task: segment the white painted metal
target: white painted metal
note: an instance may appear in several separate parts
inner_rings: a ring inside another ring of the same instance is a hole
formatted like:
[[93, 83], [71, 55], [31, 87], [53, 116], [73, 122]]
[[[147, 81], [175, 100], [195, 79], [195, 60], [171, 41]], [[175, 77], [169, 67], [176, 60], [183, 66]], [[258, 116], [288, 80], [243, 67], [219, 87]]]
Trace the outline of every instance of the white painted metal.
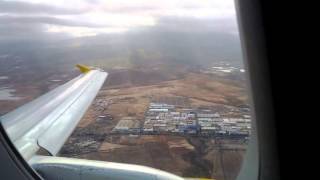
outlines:
[[79, 121], [91, 103], [101, 87], [107, 76], [107, 73], [99, 70], [92, 70], [89, 72], [81, 75], [61, 86], [11, 112], [1, 117], [1, 121], [9, 136], [17, 148], [24, 158], [29, 159], [39, 150], [40, 146], [48, 150], [51, 154], [56, 155]]
[[118, 163], [97, 161], [79, 159], [59, 157], [35, 156], [29, 162], [34, 169], [42, 175], [44, 179], [51, 180], [59, 179], [78, 180], [88, 179], [89, 180], [93, 179], [96, 180], [184, 180], [184, 178], [179, 177], [170, 173], [152, 168], [144, 166]]

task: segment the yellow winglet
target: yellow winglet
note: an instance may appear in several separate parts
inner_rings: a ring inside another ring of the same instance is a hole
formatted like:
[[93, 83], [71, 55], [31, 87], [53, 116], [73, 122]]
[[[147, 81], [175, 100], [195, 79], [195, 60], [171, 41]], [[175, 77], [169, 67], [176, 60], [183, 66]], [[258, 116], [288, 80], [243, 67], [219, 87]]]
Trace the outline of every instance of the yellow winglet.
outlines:
[[81, 72], [83, 73], [87, 73], [92, 70], [91, 69], [91, 68], [87, 66], [79, 64], [77, 64], [76, 67], [78, 67]]

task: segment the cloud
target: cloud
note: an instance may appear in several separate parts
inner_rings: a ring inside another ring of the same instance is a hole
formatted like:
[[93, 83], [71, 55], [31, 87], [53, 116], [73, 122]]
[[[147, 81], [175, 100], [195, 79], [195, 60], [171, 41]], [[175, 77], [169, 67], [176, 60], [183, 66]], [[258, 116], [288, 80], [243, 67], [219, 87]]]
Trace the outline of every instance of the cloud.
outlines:
[[38, 13], [45, 14], [78, 14], [86, 12], [86, 9], [69, 9], [55, 6], [51, 5], [36, 3], [32, 3], [17, 1], [0, 1], [0, 12], [3, 13], [9, 13], [28, 14], [34, 14]]
[[237, 26], [234, 7], [232, 0], [200, 0], [186, 0], [182, 2], [177, 0], [155, 0], [152, 2], [145, 0], [134, 0], [130, 1], [118, 0], [110, 0], [106, 1], [100, 0], [81, 0], [77, 1], [73, 0], [65, 1], [61, 0], [47, 1], [47, 4], [40, 4], [40, 0], [16, 1], [0, 1], [0, 24], [6, 26], [0, 29], [0, 36], [4, 37], [4, 34], [10, 34], [7, 39], [13, 38], [17, 39], [14, 33], [18, 33], [21, 38], [23, 34], [29, 36], [26, 32], [35, 32], [44, 36], [55, 36], [59, 34], [68, 34], [72, 36], [91, 36], [108, 33], [126, 32], [135, 31], [142, 29], [151, 29], [154, 31], [189, 32], [201, 33], [202, 32], [219, 32], [227, 34], [237, 35]]
[[162, 17], [157, 20], [155, 28], [156, 28], [163, 31], [184, 32], [204, 33], [209, 32], [219, 32], [225, 34], [233, 34], [238, 32], [238, 29], [237, 24], [235, 19], [229, 17], [219, 18], [221, 19], [213, 18], [201, 18], [193, 17], [165, 16], [167, 17]]
[[99, 25], [88, 22], [77, 21], [73, 20], [58, 18], [50, 16], [20, 16], [6, 15], [2, 15], [4, 16], [0, 16], [0, 24], [10, 25], [11, 24], [44, 24], [59, 25], [66, 26], [89, 27], [94, 27], [92, 28], [105, 27], [100, 25]]
[[45, 42], [52, 41], [57, 41], [65, 39], [71, 36], [65, 33], [55, 34], [50, 34], [46, 32], [46, 27], [41, 24], [9, 24], [11, 25], [4, 26], [0, 26], [0, 44], [13, 43], [20, 43], [25, 42], [27, 41], [33, 43], [31, 44], [35, 44], [39, 41], [43, 41]]
[[177, 0], [155, 0], [151, 1], [147, 0], [133, 0], [129, 1], [117, 0], [109, 0], [99, 4], [100, 10], [106, 12], [118, 13], [136, 15], [147, 15], [156, 17], [165, 16], [176, 16], [199, 17], [213, 17], [218, 18], [223, 16], [226, 17], [235, 17], [235, 12], [233, 0], [183, 0], [185, 1]]

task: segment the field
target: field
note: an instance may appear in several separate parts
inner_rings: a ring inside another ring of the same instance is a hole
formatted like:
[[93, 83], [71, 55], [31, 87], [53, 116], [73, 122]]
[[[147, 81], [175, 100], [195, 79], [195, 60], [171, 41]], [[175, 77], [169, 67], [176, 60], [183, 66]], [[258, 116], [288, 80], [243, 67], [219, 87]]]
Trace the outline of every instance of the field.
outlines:
[[[247, 97], [243, 83], [233, 80], [206, 74], [191, 72], [179, 78], [169, 78], [157, 79], [150, 77], [147, 78], [152, 80], [148, 83], [139, 83], [144, 80], [144, 76], [132, 76], [133, 73], [126, 73], [122, 74], [125, 80], [129, 76], [135, 80], [130, 83], [126, 82], [122, 84], [117, 83], [117, 78], [110, 78], [100, 92], [95, 101], [86, 114], [71, 137], [60, 152], [60, 156], [127, 163], [149, 166], [167, 171], [185, 177], [201, 177], [214, 178], [218, 180], [233, 180], [239, 171], [246, 147], [246, 143], [241, 140], [219, 139], [162, 135], [119, 135], [110, 133], [112, 129], [121, 118], [129, 116], [143, 122], [146, 109], [151, 101], [159, 100], [182, 99], [177, 102], [171, 102], [187, 107], [209, 107], [223, 113], [228, 114], [233, 107], [240, 106], [246, 103]], [[109, 117], [99, 121], [100, 115], [106, 115]]]
[[[154, 167], [185, 177], [201, 177], [214, 178], [218, 180], [233, 180], [239, 171], [246, 148], [247, 143], [241, 140], [219, 139], [163, 135], [159, 136], [149, 135], [125, 135], [109, 134], [113, 128], [121, 118], [129, 116], [143, 122], [146, 109], [151, 101], [165, 101], [169, 103], [185, 107], [206, 107], [217, 111], [230, 117], [238, 115], [232, 111], [235, 107], [247, 105], [247, 94], [244, 80], [230, 76], [219, 76], [182, 68], [176, 71], [153, 68], [149, 69], [125, 69], [117, 68], [109, 71], [109, 77], [93, 103], [77, 127], [60, 152], [60, 156], [137, 164]], [[10, 111], [74, 77], [77, 73], [73, 71], [67, 74], [62, 73], [58, 76], [56, 72], [48, 71], [41, 77], [26, 79], [22, 76], [28, 77], [35, 74], [23, 74], [13, 73], [9, 76], [16, 81], [2, 80], [1, 84], [11, 87], [16, 90], [15, 95], [22, 98], [14, 101], [0, 101], [2, 114]], [[100, 121], [99, 116], [107, 116], [108, 117]], [[57, 79], [62, 81], [50, 81]]]

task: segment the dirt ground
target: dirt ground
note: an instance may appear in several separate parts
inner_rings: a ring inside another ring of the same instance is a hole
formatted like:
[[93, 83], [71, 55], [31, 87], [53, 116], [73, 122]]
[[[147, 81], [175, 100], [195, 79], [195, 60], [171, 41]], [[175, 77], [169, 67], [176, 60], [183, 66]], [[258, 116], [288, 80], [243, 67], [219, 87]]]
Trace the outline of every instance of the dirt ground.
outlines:
[[[76, 152], [72, 154], [62, 152], [59, 156], [73, 157], [87, 159], [126, 163], [148, 166], [166, 171], [185, 177], [193, 177], [214, 178], [218, 180], [234, 180], [240, 169], [246, 145], [241, 142], [233, 142], [231, 143], [220, 139], [218, 144], [214, 140], [203, 138], [192, 138], [172, 136], [163, 135], [159, 136], [151, 135], [132, 136], [128, 135], [111, 135], [113, 136], [108, 136], [98, 145], [90, 151], [84, 152]], [[88, 140], [81, 143], [83, 144], [83, 149], [88, 149], [92, 147]], [[224, 148], [223, 144], [229, 144], [238, 145], [234, 148]], [[96, 143], [94, 140], [92, 144]]]
[[[224, 111], [228, 112], [232, 107], [247, 104], [247, 94], [244, 86], [242, 82], [229, 79], [221, 78], [206, 74], [196, 73], [188, 73], [181, 76], [168, 75], [153, 73], [142, 73], [134, 71], [125, 73], [121, 72], [114, 74], [109, 78], [93, 103], [77, 127], [60, 152], [60, 156], [126, 163], [138, 164], [152, 167], [160, 169], [185, 177], [201, 177], [214, 178], [218, 180], [234, 180], [241, 166], [246, 147], [246, 143], [239, 141], [221, 140], [217, 140], [202, 138], [180, 137], [174, 136], [151, 136], [109, 135], [110, 132], [120, 119], [127, 116], [133, 117], [138, 120], [143, 121], [146, 109], [151, 100], [158, 97], [181, 97], [188, 98], [185, 106], [198, 107], [202, 106], [216, 108], [220, 112]], [[26, 94], [20, 101], [10, 102], [1, 102], [1, 111], [7, 112], [29, 101], [52, 87], [36, 87], [31, 85], [17, 88], [17, 93]], [[101, 115], [110, 117], [102, 121], [97, 121]]]
[[[245, 153], [246, 143], [239, 141], [235, 141], [224, 139], [218, 140], [203, 138], [170, 136], [166, 135], [157, 136], [147, 135], [134, 136], [132, 135], [113, 135], [109, 134], [113, 128], [121, 118], [129, 116], [134, 118], [143, 122], [144, 118], [144, 114], [151, 100], [157, 99], [182, 97], [187, 99], [186, 101], [182, 100], [180, 104], [184, 106], [197, 107], [205, 106], [215, 108], [218, 112], [228, 111], [235, 106], [245, 104], [247, 97], [243, 85], [236, 81], [209, 76], [211, 75], [191, 73], [186, 75], [181, 79], [163, 81], [152, 84], [135, 86], [131, 85], [114, 85], [104, 86], [98, 95], [96, 99], [61, 152], [61, 156], [107, 161], [136, 164], [148, 166], [163, 170], [185, 177], [195, 177], [214, 178], [218, 180], [234, 180], [241, 166], [242, 160]], [[100, 115], [109, 115], [113, 118], [99, 124], [96, 121]], [[88, 139], [81, 140], [84, 133], [93, 135], [88, 145]], [[104, 105], [100, 104], [104, 101]]]

